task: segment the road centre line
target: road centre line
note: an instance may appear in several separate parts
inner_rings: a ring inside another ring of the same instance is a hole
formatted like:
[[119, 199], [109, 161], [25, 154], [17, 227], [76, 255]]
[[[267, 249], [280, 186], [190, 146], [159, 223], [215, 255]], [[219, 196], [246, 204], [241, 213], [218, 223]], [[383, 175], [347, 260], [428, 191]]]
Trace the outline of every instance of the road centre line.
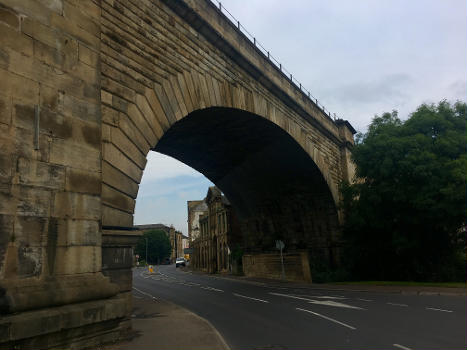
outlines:
[[450, 313], [454, 311], [442, 309], [427, 307], [425, 308], [428, 310], [432, 310], [437, 311], [446, 312]]
[[375, 300], [364, 299], [360, 298], [355, 299], [357, 300], [367, 302], [372, 302]]
[[408, 307], [408, 305], [406, 304], [393, 303], [387, 302], [386, 304], [395, 306]]
[[265, 303], [269, 303], [269, 301], [264, 300], [250, 297], [242, 295], [235, 293], [233, 293], [233, 295], [239, 297], [253, 300]]
[[404, 350], [413, 350], [410, 348], [406, 347], [399, 344], [393, 344], [393, 346], [397, 347]]
[[296, 308], [296, 310], [299, 310], [305, 312], [310, 313], [317, 316], [321, 317], [330, 321], [336, 323], [353, 330], [356, 330], [356, 328], [354, 327], [339, 321], [326, 316], [320, 314], [312, 311], [300, 308]]
[[151, 298], [154, 300], [158, 300], [159, 299], [155, 297], [150, 294], [140, 290], [138, 288], [134, 287], [131, 287], [138, 292]]

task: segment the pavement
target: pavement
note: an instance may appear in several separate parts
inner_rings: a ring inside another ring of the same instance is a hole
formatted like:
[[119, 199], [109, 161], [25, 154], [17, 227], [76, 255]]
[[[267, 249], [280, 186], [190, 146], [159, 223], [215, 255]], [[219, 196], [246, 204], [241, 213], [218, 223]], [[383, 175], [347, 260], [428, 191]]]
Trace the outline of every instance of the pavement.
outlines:
[[228, 346], [217, 330], [213, 327], [209, 321], [173, 303], [157, 298], [152, 297], [146, 293], [134, 289], [133, 298], [132, 330], [128, 340], [103, 346], [101, 350], [147, 350], [151, 349], [190, 350], [207, 350], [211, 349], [220, 350], [229, 350]]
[[133, 336], [129, 340], [116, 344], [104, 346], [104, 350], [133, 349], [296, 349], [313, 347], [328, 348], [360, 348], [449, 349], [465, 348], [465, 289], [436, 287], [317, 284], [297, 283], [229, 275], [208, 275], [170, 266], [160, 266], [153, 275], [141, 268], [133, 270], [134, 288]]
[[[302, 283], [286, 281], [281, 281], [269, 279], [230, 275], [218, 275], [217, 273], [216, 277], [241, 281], [258, 285], [266, 285], [278, 288], [283, 287], [299, 289], [303, 289], [345, 291], [387, 293], [403, 294], [410, 295], [429, 295], [452, 296], [467, 296], [467, 288], [457, 287], [414, 286], [383, 285], [345, 284], [334, 283], [330, 284], [320, 283]], [[185, 271], [189, 271], [188, 269], [184, 269]]]

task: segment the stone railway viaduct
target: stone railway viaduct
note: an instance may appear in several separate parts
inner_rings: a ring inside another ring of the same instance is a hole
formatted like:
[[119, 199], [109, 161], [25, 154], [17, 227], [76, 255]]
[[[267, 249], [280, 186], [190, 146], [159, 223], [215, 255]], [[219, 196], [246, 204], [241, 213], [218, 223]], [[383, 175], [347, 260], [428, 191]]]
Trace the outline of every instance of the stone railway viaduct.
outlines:
[[203, 173], [225, 193], [239, 214], [247, 246], [252, 252], [271, 249], [276, 239], [283, 239], [291, 249], [306, 249], [327, 259], [339, 240], [338, 183], [352, 178], [354, 170], [349, 158], [354, 129], [344, 120], [334, 121], [310, 100], [207, 0], [0, 0], [0, 348], [43, 348], [84, 347], [116, 338], [130, 326], [132, 249], [136, 236], [132, 231], [135, 200], [149, 150], [155, 150], [174, 157]]

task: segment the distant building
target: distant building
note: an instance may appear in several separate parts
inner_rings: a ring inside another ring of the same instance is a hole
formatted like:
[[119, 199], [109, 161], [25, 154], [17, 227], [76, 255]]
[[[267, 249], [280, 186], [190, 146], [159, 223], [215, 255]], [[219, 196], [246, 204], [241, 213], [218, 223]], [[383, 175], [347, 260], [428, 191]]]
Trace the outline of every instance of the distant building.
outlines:
[[190, 247], [194, 249], [191, 259], [191, 266], [196, 269], [212, 273], [217, 272], [227, 272], [231, 270], [231, 253], [229, 246], [231, 239], [234, 235], [235, 221], [235, 216], [230, 203], [217, 187], [213, 186], [209, 188], [205, 199], [201, 201], [191, 201], [187, 202], [189, 215], [188, 225], [191, 230], [191, 243]]
[[208, 208], [204, 200], [198, 200], [194, 201], [187, 201], [188, 215], [188, 235], [190, 242], [193, 241], [199, 237], [200, 233], [199, 219], [201, 215], [206, 215]]
[[173, 225], [169, 226], [160, 223], [157, 224], [134, 225], [134, 228], [144, 232], [151, 230], [160, 230], [165, 231], [170, 241], [171, 247], [171, 252], [170, 259], [173, 263], [177, 257], [183, 257], [183, 240], [187, 240], [189, 238], [183, 235], [181, 231], [176, 231]]

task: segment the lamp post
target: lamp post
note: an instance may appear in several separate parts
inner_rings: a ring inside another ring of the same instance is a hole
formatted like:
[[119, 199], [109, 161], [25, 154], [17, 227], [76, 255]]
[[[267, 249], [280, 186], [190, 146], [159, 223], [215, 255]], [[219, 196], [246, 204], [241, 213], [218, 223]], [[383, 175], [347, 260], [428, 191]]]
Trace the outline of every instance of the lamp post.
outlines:
[[146, 258], [145, 256], [146, 265], [148, 265], [148, 259], [147, 261], [148, 255], [148, 237], [145, 237], [146, 245]]

